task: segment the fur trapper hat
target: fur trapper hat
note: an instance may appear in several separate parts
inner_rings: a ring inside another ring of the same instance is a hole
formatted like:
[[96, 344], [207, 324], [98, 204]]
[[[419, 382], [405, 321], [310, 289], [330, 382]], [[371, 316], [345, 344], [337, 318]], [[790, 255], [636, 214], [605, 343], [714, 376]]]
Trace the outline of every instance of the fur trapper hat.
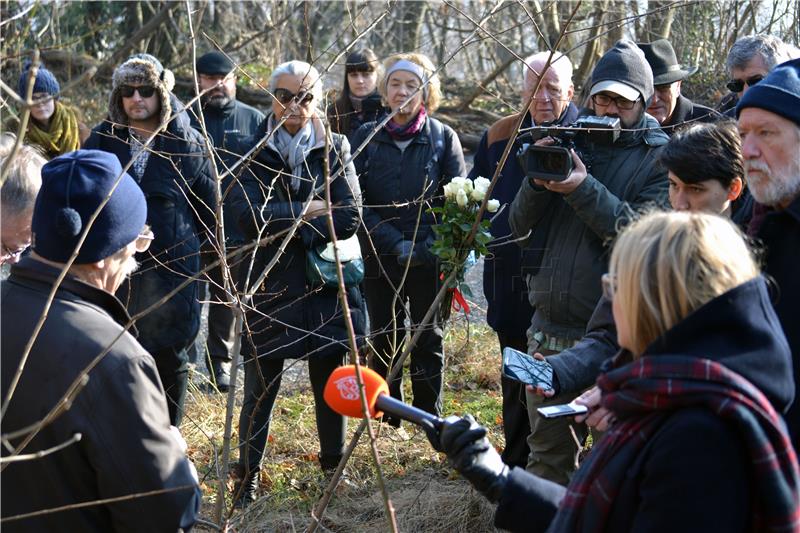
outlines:
[[161, 105], [160, 118], [160, 123], [167, 121], [172, 113], [170, 98], [170, 93], [175, 83], [174, 75], [169, 69], [165, 69], [156, 58], [148, 54], [136, 54], [128, 59], [115, 70], [112, 79], [112, 89], [109, 102], [109, 116], [112, 122], [124, 125], [128, 125], [128, 118], [123, 108], [120, 87], [124, 85], [151, 85], [155, 87]]

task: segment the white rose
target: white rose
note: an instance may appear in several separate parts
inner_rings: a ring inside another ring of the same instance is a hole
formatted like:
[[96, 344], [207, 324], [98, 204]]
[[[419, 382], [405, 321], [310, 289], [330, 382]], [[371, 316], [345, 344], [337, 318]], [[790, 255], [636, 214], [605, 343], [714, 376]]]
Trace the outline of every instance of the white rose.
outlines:
[[465, 207], [468, 203], [468, 199], [467, 194], [463, 189], [459, 189], [456, 196], [456, 201], [459, 207]]
[[479, 177], [474, 180], [474, 189], [482, 191], [485, 196], [485, 193], [488, 189], [491, 183], [490, 180], [483, 177]]
[[500, 201], [496, 199], [492, 199], [487, 202], [487, 209], [490, 213], [494, 213], [495, 212], [499, 209], [500, 205]]
[[477, 202], [481, 202], [485, 196], [485, 190], [481, 190], [476, 187], [471, 193], [470, 196], [473, 200]]
[[464, 183], [467, 179], [459, 177], [455, 177], [450, 181], [449, 186], [450, 184], [455, 194], [458, 190], [462, 190], [465, 188]]
[[471, 193], [474, 189], [472, 180], [471, 180], [467, 178], [463, 178], [463, 188], [467, 194]]
[[450, 199], [454, 198], [455, 194], [456, 194], [453, 182], [446, 184], [444, 187], [444, 192], [445, 198]]

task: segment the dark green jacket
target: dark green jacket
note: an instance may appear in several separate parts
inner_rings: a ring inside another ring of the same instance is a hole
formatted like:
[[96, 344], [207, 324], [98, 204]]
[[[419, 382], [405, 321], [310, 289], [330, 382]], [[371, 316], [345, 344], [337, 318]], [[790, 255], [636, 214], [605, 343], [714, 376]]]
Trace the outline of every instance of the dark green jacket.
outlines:
[[655, 119], [645, 114], [635, 130], [624, 132], [611, 147], [598, 147], [585, 151], [591, 164], [589, 174], [580, 186], [570, 194], [558, 194], [524, 181], [510, 208], [509, 221], [514, 237], [521, 238], [531, 232], [530, 237], [521, 243], [524, 247], [534, 240], [545, 245], [541, 265], [537, 273], [528, 275], [529, 301], [536, 310], [532, 319], [532, 327], [549, 335], [577, 340], [583, 336], [586, 326], [601, 295], [600, 277], [607, 269], [609, 245], [620, 227], [638, 211], [653, 205], [666, 206], [668, 190], [667, 172], [657, 161], [658, 150], [669, 141]]

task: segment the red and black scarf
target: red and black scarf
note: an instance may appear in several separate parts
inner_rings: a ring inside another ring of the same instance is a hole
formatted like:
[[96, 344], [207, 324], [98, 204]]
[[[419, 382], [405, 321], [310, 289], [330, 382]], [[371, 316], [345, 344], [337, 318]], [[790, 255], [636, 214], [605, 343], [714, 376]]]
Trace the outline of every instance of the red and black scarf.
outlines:
[[603, 393], [602, 405], [615, 413], [619, 420], [596, 445], [572, 479], [550, 531], [604, 531], [612, 506], [626, 476], [641, 451], [671, 413], [681, 408], [704, 407], [715, 413], [738, 430], [749, 458], [753, 516], [752, 531], [800, 531], [800, 494], [797, 456], [780, 417], [763, 393], [742, 376], [711, 360], [682, 356], [652, 356], [644, 357], [600, 376], [597, 383]]

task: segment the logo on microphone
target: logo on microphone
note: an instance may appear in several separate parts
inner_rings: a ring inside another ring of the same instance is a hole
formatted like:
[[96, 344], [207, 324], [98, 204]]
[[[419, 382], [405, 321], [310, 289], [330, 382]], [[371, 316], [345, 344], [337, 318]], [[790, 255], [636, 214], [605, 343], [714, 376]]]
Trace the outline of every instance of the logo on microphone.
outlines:
[[341, 396], [344, 400], [354, 401], [359, 399], [358, 387], [355, 376], [346, 376], [335, 381], [335, 384]]

